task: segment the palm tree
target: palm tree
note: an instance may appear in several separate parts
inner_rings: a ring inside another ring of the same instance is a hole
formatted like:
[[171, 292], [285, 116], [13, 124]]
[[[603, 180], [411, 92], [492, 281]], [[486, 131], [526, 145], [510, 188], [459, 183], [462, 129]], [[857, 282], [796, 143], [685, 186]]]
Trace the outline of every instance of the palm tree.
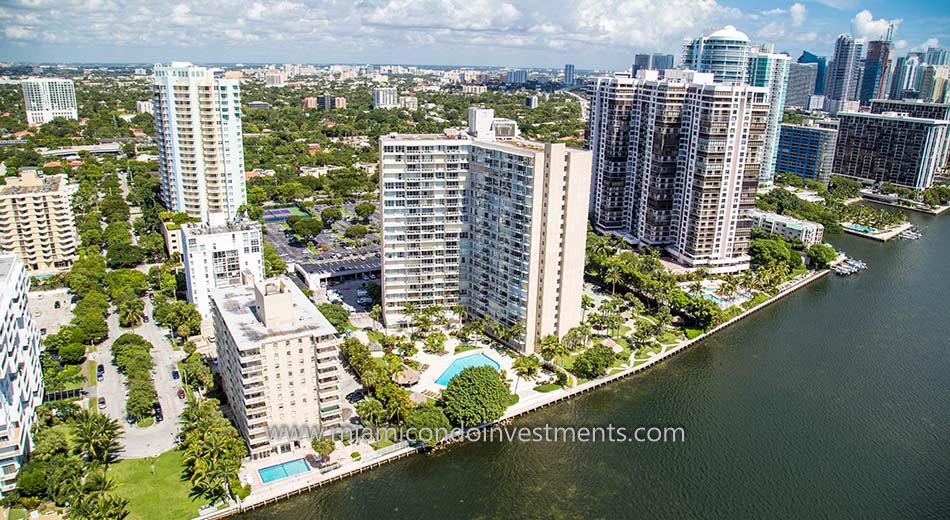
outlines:
[[623, 278], [620, 269], [615, 265], [610, 265], [605, 273], [604, 278], [605, 283], [611, 284], [612, 292], [612, 296], [616, 291], [616, 284], [622, 281]]
[[357, 412], [358, 416], [372, 426], [376, 427], [382, 424], [386, 416], [386, 410], [382, 403], [378, 400], [372, 397], [371, 397], [359, 402], [357, 406]]
[[373, 330], [377, 330], [377, 325], [380, 319], [382, 314], [382, 310], [380, 304], [376, 304], [372, 306], [372, 307], [369, 313], [370, 318], [373, 320]]
[[70, 509], [70, 516], [79, 520], [123, 520], [128, 517], [129, 513], [127, 509], [128, 501], [111, 493], [96, 493], [89, 495], [83, 495]]
[[464, 319], [467, 314], [466, 307], [460, 304], [452, 305], [452, 311], [458, 319], [460, 326]]
[[537, 374], [540, 369], [540, 361], [533, 355], [518, 357], [512, 365], [516, 372], [525, 377], [530, 378]]
[[582, 321], [586, 319], [586, 313], [590, 310], [594, 308], [594, 303], [593, 298], [586, 294], [582, 294], [581, 297], [582, 317]]
[[74, 427], [76, 450], [88, 461], [95, 461], [107, 465], [114, 460], [121, 447], [118, 440], [122, 435], [122, 431], [117, 421], [111, 419], [106, 416], [95, 411], [85, 409], [78, 413]]
[[536, 347], [543, 358], [547, 360], [555, 359], [567, 354], [567, 348], [553, 333], [540, 338], [536, 342]]
[[519, 321], [520, 322], [516, 322], [509, 327], [507, 332], [509, 339], [516, 339], [521, 337], [525, 333], [526, 329], [524, 323]]
[[132, 327], [136, 327], [140, 325], [144, 316], [144, 302], [137, 298], [124, 302], [123, 302], [119, 309], [120, 320], [125, 326]]
[[[407, 319], [407, 320], [411, 327], [415, 321], [415, 317], [419, 311], [419, 309], [417, 305], [411, 302], [406, 303], [403, 309], [403, 314]], [[412, 329], [409, 333], [413, 333]]]

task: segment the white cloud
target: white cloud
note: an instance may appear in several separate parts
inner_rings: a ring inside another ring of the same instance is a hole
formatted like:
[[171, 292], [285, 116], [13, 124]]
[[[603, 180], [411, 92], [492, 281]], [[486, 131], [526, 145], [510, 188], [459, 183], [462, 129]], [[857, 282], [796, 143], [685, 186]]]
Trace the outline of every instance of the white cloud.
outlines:
[[806, 42], [811, 42], [817, 40], [818, 36], [817, 32], [805, 32], [807, 33], [802, 33], [795, 36], [794, 39], [797, 42], [805, 43]]
[[894, 45], [895, 49], [900, 50], [904, 50], [908, 48], [909, 44], [910, 43], [906, 40], [901, 39], [894, 42]]
[[940, 47], [938, 38], [929, 38], [921, 44], [916, 46], [911, 49], [912, 51], [921, 52], [925, 51], [930, 48], [938, 48]]
[[781, 40], [789, 37], [791, 29], [802, 26], [806, 19], [807, 9], [802, 3], [793, 3], [787, 10], [778, 8], [760, 13], [765, 16], [773, 16], [786, 14], [790, 17], [788, 21], [772, 21], [758, 29], [756, 33], [757, 37], [767, 41]]
[[796, 3], [789, 7], [789, 13], [791, 17], [792, 25], [795, 27], [799, 27], [805, 22], [806, 18], [806, 7], [800, 3]]
[[883, 18], [875, 20], [872, 14], [869, 10], [863, 10], [855, 15], [851, 20], [852, 34], [855, 38], [873, 39], [877, 39], [886, 35], [890, 25], [894, 25], [895, 28], [903, 22], [901, 18], [889, 20]]

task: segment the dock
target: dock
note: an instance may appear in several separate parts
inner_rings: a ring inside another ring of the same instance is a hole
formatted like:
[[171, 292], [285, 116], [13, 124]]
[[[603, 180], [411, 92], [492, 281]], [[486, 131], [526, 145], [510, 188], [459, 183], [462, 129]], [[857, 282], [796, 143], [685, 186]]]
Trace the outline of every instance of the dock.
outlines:
[[883, 242], [889, 241], [899, 236], [903, 233], [911, 230], [916, 226], [908, 221], [901, 224], [885, 230], [866, 231], [859, 229], [854, 229], [848, 226], [858, 226], [855, 224], [847, 222], [841, 222], [844, 232], [851, 234]]

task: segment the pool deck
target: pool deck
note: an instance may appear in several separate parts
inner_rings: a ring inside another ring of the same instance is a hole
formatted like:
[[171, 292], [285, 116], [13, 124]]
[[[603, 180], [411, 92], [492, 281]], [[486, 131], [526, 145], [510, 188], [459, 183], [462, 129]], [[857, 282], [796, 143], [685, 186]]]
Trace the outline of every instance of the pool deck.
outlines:
[[849, 228], [847, 225], [848, 223], [842, 222], [842, 228], [847, 233], [884, 242], [891, 240], [898, 236], [902, 233], [913, 228], [914, 224], [907, 222], [883, 231], [875, 231], [874, 233], [870, 233]]
[[[241, 468], [242, 481], [250, 471], [258, 478], [252, 482], [252, 492], [243, 502], [236, 503], [225, 509], [200, 516], [195, 520], [208, 520], [222, 518], [258, 508], [354, 475], [420, 452], [417, 448], [404, 447], [382, 454], [372, 451], [358, 460], [350, 460], [336, 452], [331, 458], [331, 462], [340, 462], [340, 467], [324, 473], [313, 470], [267, 484], [262, 484], [256, 470], [295, 459], [310, 453], [310, 449], [303, 449], [247, 464]], [[519, 388], [520, 378], [512, 385], [521, 398], [519, 402], [509, 408], [496, 423], [502, 423], [530, 412], [579, 395], [643, 371], [702, 342], [706, 338], [723, 330], [762, 309], [779, 301], [827, 275], [830, 270], [823, 270], [798, 277], [780, 286], [778, 294], [722, 324], [691, 340], [685, 340], [644, 361], [599, 379], [590, 381], [571, 388], [564, 388], [546, 393], [527, 391]], [[499, 354], [491, 349], [468, 350], [457, 357], [463, 357], [481, 351], [497, 361], [501, 358], [505, 360], [509, 369], [513, 359]], [[442, 370], [433, 370], [434, 364], [425, 372], [440, 375], [456, 356], [436, 356], [423, 353], [423, 356], [441, 359]], [[363, 453], [368, 444], [353, 444], [349, 449]], [[432, 385], [438, 375], [429, 376]]]

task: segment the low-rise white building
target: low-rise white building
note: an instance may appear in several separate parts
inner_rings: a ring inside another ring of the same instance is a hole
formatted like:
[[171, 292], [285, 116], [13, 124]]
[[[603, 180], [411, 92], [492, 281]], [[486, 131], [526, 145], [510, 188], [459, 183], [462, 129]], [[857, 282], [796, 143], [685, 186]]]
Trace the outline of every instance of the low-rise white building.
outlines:
[[239, 431], [248, 445], [251, 458], [258, 459], [308, 446], [313, 437], [325, 436], [342, 424], [340, 385], [339, 339], [336, 330], [307, 297], [285, 276], [261, 281], [252, 281], [240, 286], [210, 290], [221, 380]]
[[263, 257], [263, 247], [260, 224], [249, 220], [236, 220], [220, 226], [212, 226], [205, 224], [186, 224], [181, 227], [181, 239], [187, 287], [187, 298], [205, 318], [210, 316], [210, 307], [209, 294], [212, 289], [221, 289], [241, 285], [244, 272], [259, 280], [264, 278]]
[[785, 238], [802, 241], [806, 247], [822, 243], [824, 227], [819, 223], [799, 219], [776, 213], [754, 209], [749, 212], [753, 228], [760, 229], [767, 232], [781, 235]]
[[31, 427], [35, 419], [35, 408], [43, 402], [43, 382], [40, 361], [40, 333], [31, 317], [27, 303], [29, 284], [29, 277], [23, 263], [14, 255], [0, 256], [0, 282], [2, 286], [0, 293], [0, 496], [6, 495], [15, 488], [17, 474], [32, 447]]

